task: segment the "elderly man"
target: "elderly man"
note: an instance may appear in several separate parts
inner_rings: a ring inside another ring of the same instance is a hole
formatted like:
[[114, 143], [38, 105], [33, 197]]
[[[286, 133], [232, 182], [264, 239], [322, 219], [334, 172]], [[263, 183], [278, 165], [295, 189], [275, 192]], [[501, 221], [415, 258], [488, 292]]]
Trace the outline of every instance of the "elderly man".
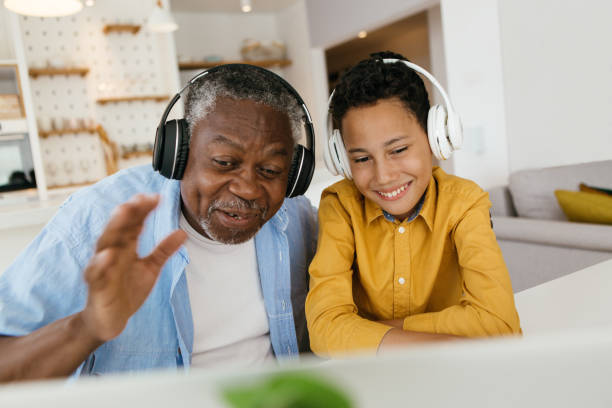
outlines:
[[[284, 198], [293, 177], [295, 139], [308, 112], [296, 92], [276, 75], [255, 66], [229, 65], [214, 69], [190, 83], [187, 99], [184, 149], [165, 178], [148, 166], [127, 169], [71, 196], [52, 220], [0, 278], [0, 381], [143, 370], [156, 368], [227, 365], [254, 365], [281, 358], [294, 358], [308, 346], [304, 312], [308, 266], [315, 248], [316, 221], [307, 198]], [[312, 173], [302, 181], [304, 190]]]

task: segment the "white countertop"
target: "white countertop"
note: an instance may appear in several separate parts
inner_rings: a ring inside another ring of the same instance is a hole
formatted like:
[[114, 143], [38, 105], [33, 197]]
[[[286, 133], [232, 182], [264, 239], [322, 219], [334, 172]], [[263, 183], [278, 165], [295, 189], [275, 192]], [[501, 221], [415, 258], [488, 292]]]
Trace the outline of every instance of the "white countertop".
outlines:
[[612, 295], [612, 259], [591, 266], [562, 277], [525, 290], [515, 294], [515, 300], [523, 331], [525, 336], [543, 333], [564, 332], [570, 330], [588, 330], [596, 328], [612, 328]]
[[48, 200], [40, 200], [35, 190], [30, 190], [11, 193], [0, 193], [0, 230], [9, 229], [39, 225], [43, 225], [47, 223], [55, 213], [59, 207], [71, 193], [77, 190], [76, 188], [49, 191], [49, 196]]

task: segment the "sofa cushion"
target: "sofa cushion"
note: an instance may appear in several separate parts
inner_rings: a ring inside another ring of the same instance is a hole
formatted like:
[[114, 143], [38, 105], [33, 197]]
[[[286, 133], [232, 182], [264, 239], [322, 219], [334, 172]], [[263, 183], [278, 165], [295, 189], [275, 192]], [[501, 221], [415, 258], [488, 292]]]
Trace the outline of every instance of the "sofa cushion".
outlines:
[[555, 194], [560, 205], [568, 220], [578, 222], [605, 224], [612, 224], [612, 197], [605, 194], [588, 192], [579, 192], [563, 190], [556, 190]]
[[[612, 253], [612, 226], [583, 223], [572, 223], [565, 221], [540, 220], [512, 217], [498, 217], [492, 216], [492, 222], [494, 231], [498, 240], [504, 240], [571, 248], [577, 248], [594, 251], [601, 251]], [[528, 264], [530, 260], [526, 259], [524, 263]]]
[[605, 188], [612, 187], [612, 160], [604, 161], [539, 169], [523, 170], [512, 173], [510, 177], [509, 187], [515, 207], [519, 217], [558, 220], [567, 220], [555, 197], [554, 191], [559, 189], [568, 190], [578, 190], [580, 182]]

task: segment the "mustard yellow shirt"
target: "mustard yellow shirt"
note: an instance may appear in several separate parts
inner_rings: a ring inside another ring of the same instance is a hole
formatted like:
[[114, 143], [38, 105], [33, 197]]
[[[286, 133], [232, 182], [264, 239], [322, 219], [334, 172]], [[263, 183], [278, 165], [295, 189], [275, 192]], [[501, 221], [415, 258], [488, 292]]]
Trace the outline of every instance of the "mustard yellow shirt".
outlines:
[[377, 321], [381, 320], [404, 319], [403, 330], [433, 333], [442, 333], [473, 337], [515, 333], [521, 332], [518, 314], [515, 307], [511, 281], [491, 225], [489, 210], [491, 205], [487, 194], [473, 182], [448, 174], [435, 166], [420, 212], [412, 221], [390, 221], [386, 219], [380, 206], [362, 196], [351, 180], [343, 180], [327, 188], [322, 194], [319, 210], [319, 235], [317, 252], [310, 266], [310, 289], [306, 302], [306, 314], [312, 350], [320, 356], [359, 350], [375, 350], [390, 327]]

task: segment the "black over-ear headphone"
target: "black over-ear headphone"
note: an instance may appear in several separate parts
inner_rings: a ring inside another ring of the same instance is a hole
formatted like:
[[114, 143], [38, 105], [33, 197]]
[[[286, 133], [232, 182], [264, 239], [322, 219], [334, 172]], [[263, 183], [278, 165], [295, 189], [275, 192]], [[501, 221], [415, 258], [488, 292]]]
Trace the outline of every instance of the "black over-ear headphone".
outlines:
[[182, 92], [200, 78], [210, 74], [223, 67], [245, 66], [264, 73], [281, 84], [294, 96], [304, 113], [304, 123], [307, 146], [296, 144], [289, 173], [286, 193], [286, 197], [293, 197], [303, 194], [307, 189], [311, 181], [315, 166], [314, 151], [315, 141], [314, 128], [310, 114], [304, 102], [296, 90], [284, 79], [271, 71], [257, 66], [245, 64], [227, 64], [205, 70], [194, 77], [172, 98], [165, 110], [156, 131], [152, 165], [154, 169], [167, 178], [180, 180], [183, 175], [187, 161], [190, 141], [189, 126], [186, 119], [182, 119], [166, 121], [171, 110], [180, 97]]

